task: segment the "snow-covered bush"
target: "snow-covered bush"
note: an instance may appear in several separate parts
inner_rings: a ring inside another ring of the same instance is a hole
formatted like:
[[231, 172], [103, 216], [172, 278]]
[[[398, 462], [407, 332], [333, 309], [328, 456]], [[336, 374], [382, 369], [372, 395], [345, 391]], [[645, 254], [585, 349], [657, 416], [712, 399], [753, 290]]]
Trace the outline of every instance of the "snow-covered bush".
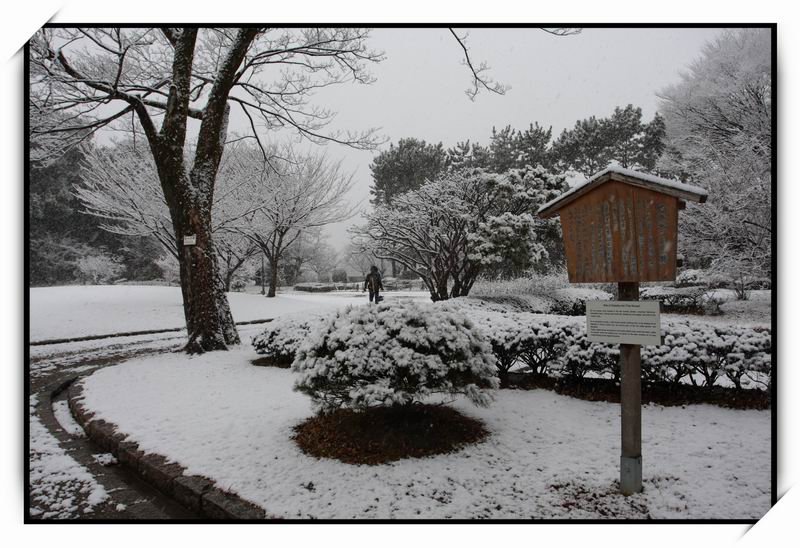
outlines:
[[95, 285], [113, 281], [119, 277], [125, 269], [119, 258], [115, 256], [101, 251], [86, 255], [79, 258], [76, 263], [77, 271], [82, 283]]
[[[713, 387], [721, 377], [727, 377], [736, 388], [744, 388], [754, 383], [766, 386], [769, 382], [771, 363], [771, 333], [769, 328], [714, 324], [695, 321], [665, 322], [662, 326], [665, 345], [642, 346], [642, 377], [645, 382], [690, 383]], [[517, 312], [504, 314], [497, 312], [468, 307], [467, 312], [487, 334], [496, 357], [500, 376], [504, 378], [512, 367], [517, 366], [523, 371], [569, 378], [579, 380], [589, 376], [620, 379], [618, 346], [591, 342], [586, 337], [584, 319]]]
[[[306, 341], [315, 326], [323, 327], [324, 349], [316, 351], [318, 356], [337, 363], [348, 352], [363, 358], [352, 363], [370, 362], [358, 371], [368, 374], [374, 366], [370, 360], [383, 359], [397, 348], [401, 356], [424, 353], [427, 347], [408, 342], [410, 336], [421, 337], [430, 326], [438, 326], [440, 314], [465, 316], [472, 320], [470, 331], [480, 330], [493, 357], [489, 358], [496, 368], [499, 377], [506, 381], [512, 368], [518, 367], [520, 371], [579, 380], [589, 376], [619, 379], [618, 346], [591, 342], [585, 337], [585, 319], [506, 310], [478, 300], [462, 298], [426, 306], [398, 302], [392, 308], [382, 305], [363, 311], [369, 318], [357, 314], [358, 320], [338, 317], [325, 322], [324, 318], [312, 319], [277, 320], [252, 342], [258, 352], [285, 363], [291, 361], [301, 344]], [[712, 386], [725, 377], [737, 388], [769, 385], [771, 368], [771, 332], [769, 328], [705, 323], [693, 320], [663, 322], [664, 345], [642, 347], [642, 378], [645, 383], [691, 383], [695, 385]], [[412, 324], [404, 327], [401, 342], [385, 342], [399, 330], [398, 321]], [[429, 347], [442, 330], [434, 330], [434, 335], [424, 335]], [[348, 332], [357, 339], [350, 346], [343, 341]], [[396, 375], [397, 358], [387, 366]], [[422, 308], [432, 310], [435, 315], [428, 317]], [[455, 343], [446, 340], [444, 348], [449, 348]]]
[[584, 316], [586, 313], [586, 302], [592, 300], [612, 300], [612, 295], [602, 290], [589, 288], [571, 287], [554, 290], [551, 294], [553, 301], [547, 313], [558, 315], [573, 316]]
[[656, 300], [661, 302], [661, 311], [667, 313], [680, 313], [701, 314], [705, 313], [706, 309], [705, 305], [708, 300], [706, 295], [710, 292], [705, 286], [687, 286], [678, 288], [674, 287], [660, 286], [651, 286], [643, 289], [640, 296], [642, 300]]
[[523, 351], [523, 347], [530, 338], [530, 328], [520, 321], [520, 317], [513, 313], [504, 314], [495, 312], [474, 310], [470, 315], [487, 337], [496, 360], [498, 375], [502, 385], [506, 384], [509, 371], [517, 362]]
[[576, 323], [570, 326], [565, 326], [564, 333], [566, 351], [559, 365], [561, 369], [553, 369], [556, 375], [578, 380], [582, 379], [590, 374], [600, 377], [609, 377], [619, 380], [619, 370], [618, 361], [619, 351], [617, 345], [607, 345], [590, 342], [586, 336], [585, 327]]
[[312, 282], [303, 282], [305, 283], [296, 284], [293, 289], [297, 291], [312, 292], [329, 292], [334, 291], [337, 289], [335, 285], [330, 283]]
[[299, 374], [294, 388], [310, 396], [322, 412], [342, 407], [361, 409], [378, 406], [404, 405], [414, 403], [436, 394], [451, 396], [463, 394], [477, 405], [488, 405], [491, 396], [484, 389], [498, 386], [491, 346], [473, 322], [453, 307], [407, 302], [396, 302], [375, 306], [350, 307], [327, 319], [319, 330], [314, 331], [298, 351], [292, 369]]
[[551, 316], [544, 316], [548, 318], [528, 323], [526, 335], [521, 345], [520, 360], [525, 366], [526, 370], [537, 375], [544, 375], [549, 373], [552, 367], [557, 367], [560, 359], [567, 351], [567, 345], [574, 337], [576, 332], [580, 331], [580, 326], [574, 321]]
[[314, 329], [320, 326], [323, 319], [322, 315], [309, 318], [279, 318], [269, 323], [266, 329], [252, 339], [252, 344], [257, 353], [269, 358], [280, 364], [290, 364], [294, 359], [297, 351], [300, 346], [309, 336]]
[[155, 263], [162, 273], [162, 277], [167, 283], [176, 285], [180, 284], [180, 271], [178, 261], [173, 255], [168, 254], [164, 254], [155, 261]]

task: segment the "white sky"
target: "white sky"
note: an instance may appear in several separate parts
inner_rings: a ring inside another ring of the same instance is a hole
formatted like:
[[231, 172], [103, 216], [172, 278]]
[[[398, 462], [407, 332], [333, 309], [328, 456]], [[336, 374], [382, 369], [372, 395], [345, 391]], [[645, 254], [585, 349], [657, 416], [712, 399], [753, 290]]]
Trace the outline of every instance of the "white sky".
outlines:
[[[552, 125], [554, 137], [577, 120], [593, 115], [608, 116], [615, 107], [631, 103], [642, 108], [645, 119], [649, 120], [657, 109], [656, 91], [678, 80], [681, 71], [699, 55], [702, 45], [722, 30], [711, 28], [673, 29], [586, 29], [577, 36], [555, 37], [537, 29], [471, 29], [468, 43], [473, 64], [485, 60], [491, 67], [491, 77], [511, 87], [504, 97], [483, 92], [472, 103], [464, 93], [470, 82], [468, 70], [461, 64], [462, 54], [459, 46], [446, 29], [399, 29], [374, 29], [370, 42], [371, 47], [385, 52], [386, 60], [372, 66], [371, 71], [378, 81], [371, 85], [346, 84], [321, 90], [314, 98], [314, 103], [339, 112], [330, 129], [358, 130], [377, 126], [390, 143], [404, 137], [414, 137], [449, 146], [466, 139], [488, 144], [492, 126], [524, 128], [534, 121], [545, 127]], [[371, 179], [369, 165], [376, 152], [359, 151], [336, 145], [327, 145], [327, 154], [332, 158], [342, 158], [346, 169], [355, 173], [355, 185], [350, 197], [354, 201], [362, 200], [367, 208]], [[356, 220], [329, 226], [331, 244], [341, 248], [348, 239], [346, 228]]]

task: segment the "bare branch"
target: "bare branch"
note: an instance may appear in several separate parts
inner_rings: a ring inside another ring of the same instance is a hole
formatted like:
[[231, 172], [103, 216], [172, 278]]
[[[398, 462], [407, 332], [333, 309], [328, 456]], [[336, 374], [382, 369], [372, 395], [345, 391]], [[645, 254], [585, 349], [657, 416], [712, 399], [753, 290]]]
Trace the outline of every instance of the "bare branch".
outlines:
[[473, 101], [479, 92], [480, 88], [499, 95], [504, 95], [509, 87], [494, 81], [484, 76], [489, 69], [488, 64], [482, 63], [478, 66], [474, 66], [470, 57], [466, 42], [468, 35], [466, 34], [462, 37], [457, 34], [452, 27], [448, 29], [464, 52], [464, 58], [463, 62], [470, 70], [472, 77], [472, 87], [465, 91], [466, 95]]
[[541, 27], [540, 30], [556, 36], [567, 36], [576, 35], [581, 33], [583, 29], [576, 27]]

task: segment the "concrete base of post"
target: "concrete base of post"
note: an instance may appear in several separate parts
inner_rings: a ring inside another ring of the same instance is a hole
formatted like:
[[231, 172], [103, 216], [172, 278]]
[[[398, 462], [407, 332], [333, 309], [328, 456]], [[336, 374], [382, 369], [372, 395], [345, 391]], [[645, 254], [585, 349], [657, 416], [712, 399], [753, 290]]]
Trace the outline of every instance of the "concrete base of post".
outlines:
[[630, 457], [620, 456], [620, 490], [623, 495], [630, 495], [642, 491], [642, 460], [641, 456], [635, 457]]

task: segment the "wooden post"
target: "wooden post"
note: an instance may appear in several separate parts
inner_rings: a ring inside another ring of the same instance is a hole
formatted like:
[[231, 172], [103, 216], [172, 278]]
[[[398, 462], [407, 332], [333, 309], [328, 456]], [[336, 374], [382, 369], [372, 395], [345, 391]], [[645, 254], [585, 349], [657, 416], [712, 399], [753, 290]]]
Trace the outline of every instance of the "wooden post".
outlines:
[[[620, 344], [620, 355], [619, 359], [621, 387], [621, 445], [620, 468], [620, 492], [625, 495], [641, 492], [642, 488], [641, 427], [641, 362], [640, 345], [634, 344]], [[639, 282], [619, 282], [618, 287], [618, 300], [623, 301], [639, 301]]]

